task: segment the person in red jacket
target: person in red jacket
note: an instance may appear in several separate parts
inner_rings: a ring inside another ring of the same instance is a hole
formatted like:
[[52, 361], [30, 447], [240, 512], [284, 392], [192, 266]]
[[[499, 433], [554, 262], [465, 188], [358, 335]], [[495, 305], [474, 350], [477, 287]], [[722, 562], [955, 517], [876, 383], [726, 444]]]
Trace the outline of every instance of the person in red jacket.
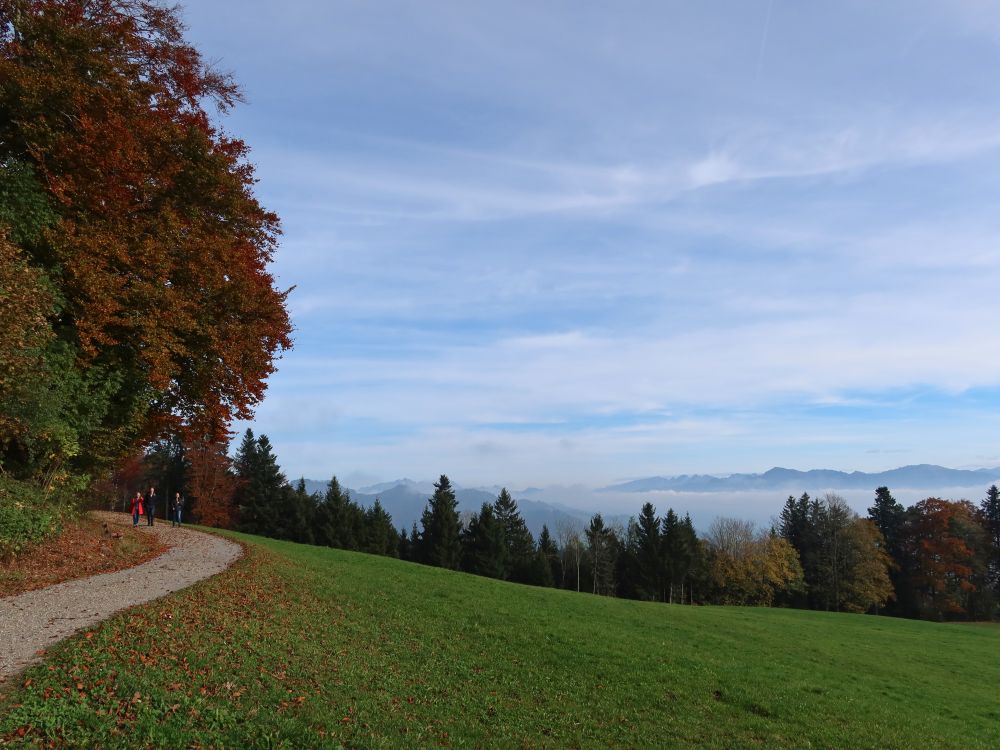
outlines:
[[131, 510], [133, 518], [133, 527], [138, 527], [139, 516], [144, 513], [143, 502], [143, 497], [138, 490], [132, 500]]

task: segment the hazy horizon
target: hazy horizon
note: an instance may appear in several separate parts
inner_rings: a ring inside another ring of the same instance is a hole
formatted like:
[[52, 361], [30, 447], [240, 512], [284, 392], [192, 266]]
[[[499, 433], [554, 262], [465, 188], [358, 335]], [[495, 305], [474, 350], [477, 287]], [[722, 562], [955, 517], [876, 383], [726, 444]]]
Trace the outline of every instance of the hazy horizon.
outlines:
[[[797, 497], [806, 492], [812, 497], [823, 497], [827, 492], [842, 496], [851, 508], [861, 516], [865, 516], [874, 499], [874, 489], [850, 489], [804, 484], [794, 490], [787, 488], [764, 490], [697, 492], [669, 490], [618, 491], [580, 485], [528, 488], [505, 485], [516, 499], [560, 506], [590, 514], [597, 512], [612, 516], [637, 516], [642, 504], [650, 501], [661, 515], [669, 508], [682, 515], [689, 513], [698, 531], [704, 532], [716, 517], [726, 516], [750, 520], [766, 528], [780, 512], [782, 506], [789, 495]], [[893, 496], [906, 507], [929, 497], [940, 497], [953, 500], [969, 500], [978, 506], [991, 482], [985, 479], [981, 486], [890, 487]], [[394, 485], [399, 482], [408, 481], [415, 483], [429, 496], [438, 477], [404, 477], [366, 485], [353, 482], [350, 474], [338, 478], [342, 485], [356, 491], [364, 492], [374, 484]], [[456, 481], [449, 475], [455, 486], [473, 490], [498, 491], [500, 487], [492, 485], [471, 485]], [[304, 477], [310, 481], [327, 482], [329, 478]]]

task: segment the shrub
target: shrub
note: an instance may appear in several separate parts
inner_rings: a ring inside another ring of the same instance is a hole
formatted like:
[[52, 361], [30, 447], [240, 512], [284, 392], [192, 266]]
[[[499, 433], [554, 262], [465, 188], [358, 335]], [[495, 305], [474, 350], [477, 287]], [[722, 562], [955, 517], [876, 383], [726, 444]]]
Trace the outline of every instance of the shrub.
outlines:
[[7, 559], [17, 555], [28, 547], [59, 533], [61, 529], [61, 519], [57, 508], [48, 501], [43, 491], [35, 485], [0, 477], [0, 559]]

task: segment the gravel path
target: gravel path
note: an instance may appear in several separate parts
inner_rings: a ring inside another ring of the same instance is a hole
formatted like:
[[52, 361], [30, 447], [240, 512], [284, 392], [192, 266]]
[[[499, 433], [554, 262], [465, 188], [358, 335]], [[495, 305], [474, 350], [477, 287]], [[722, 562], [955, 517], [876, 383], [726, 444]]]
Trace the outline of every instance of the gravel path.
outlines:
[[[140, 519], [142, 531], [157, 534], [171, 549], [153, 560], [129, 569], [66, 582], [0, 600], [0, 683], [42, 658], [38, 652], [82, 629], [104, 620], [119, 611], [155, 599], [221, 572], [241, 556], [242, 550], [238, 544], [215, 536], [181, 527], [176, 529], [160, 519], [152, 528], [144, 526], [145, 519]], [[131, 515], [111, 513], [95, 513], [113, 528], [131, 523]]]

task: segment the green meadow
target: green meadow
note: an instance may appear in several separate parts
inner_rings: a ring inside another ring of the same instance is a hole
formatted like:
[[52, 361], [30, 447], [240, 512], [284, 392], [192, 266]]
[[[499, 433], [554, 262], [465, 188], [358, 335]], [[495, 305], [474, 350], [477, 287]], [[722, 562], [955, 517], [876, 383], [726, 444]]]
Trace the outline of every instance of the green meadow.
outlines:
[[897, 620], [877, 617], [776, 609], [668, 606], [526, 587], [379, 557], [230, 534], [247, 544], [248, 554], [229, 571], [190, 589], [125, 613], [50, 650], [45, 661], [6, 686], [0, 702], [0, 745], [15, 747], [438, 747], [749, 747], [994, 748], [1000, 746], [1000, 628]]

